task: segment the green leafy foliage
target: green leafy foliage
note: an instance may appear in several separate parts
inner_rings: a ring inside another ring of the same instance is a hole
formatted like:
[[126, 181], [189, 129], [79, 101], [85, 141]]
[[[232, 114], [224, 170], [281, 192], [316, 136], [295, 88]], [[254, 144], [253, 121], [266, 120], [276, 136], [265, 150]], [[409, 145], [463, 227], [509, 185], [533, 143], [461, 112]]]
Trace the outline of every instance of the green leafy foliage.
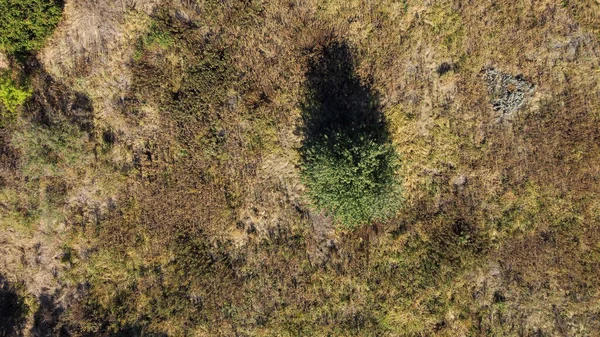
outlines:
[[19, 106], [23, 104], [31, 94], [31, 91], [27, 89], [21, 88], [11, 79], [9, 73], [7, 72], [0, 76], [0, 102], [5, 111], [0, 110], [2, 113], [0, 116], [0, 126], [4, 125], [6, 121], [12, 120]]
[[134, 59], [139, 62], [145, 50], [156, 50], [161, 49], [166, 50], [174, 44], [174, 40], [169, 31], [161, 21], [153, 20], [150, 26], [148, 33], [140, 38], [137, 44], [136, 49], [134, 55]]
[[393, 214], [399, 205], [395, 201], [399, 200], [399, 189], [394, 180], [395, 170], [398, 164], [398, 159], [392, 146], [388, 144], [379, 144], [371, 138], [361, 135], [354, 139], [343, 133], [336, 133], [329, 135], [325, 135], [320, 141], [312, 143], [306, 150], [304, 154], [304, 180], [308, 188], [310, 197], [318, 208], [322, 208], [332, 213], [339, 222], [351, 227], [360, 224], [379, 219], [383, 219]]
[[57, 0], [0, 0], [0, 49], [12, 55], [20, 56], [38, 49], [42, 46], [44, 40], [53, 30], [57, 25], [61, 18], [62, 10], [62, 2]]
[[153, 21], [151, 25], [149, 34], [143, 39], [144, 45], [149, 45], [156, 44], [162, 47], [167, 48], [172, 45], [174, 41], [169, 32], [166, 28], [161, 25], [156, 21]]

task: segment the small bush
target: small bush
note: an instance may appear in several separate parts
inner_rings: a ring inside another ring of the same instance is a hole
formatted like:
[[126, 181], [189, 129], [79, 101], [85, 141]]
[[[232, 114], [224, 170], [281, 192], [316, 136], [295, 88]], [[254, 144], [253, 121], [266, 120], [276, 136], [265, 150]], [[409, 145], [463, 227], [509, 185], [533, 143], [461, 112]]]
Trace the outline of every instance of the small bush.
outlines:
[[55, 0], [0, 0], [0, 49], [12, 55], [20, 56], [39, 49], [43, 44], [44, 40], [53, 30], [57, 25], [61, 18], [62, 8], [62, 2]]
[[153, 21], [147, 34], [141, 37], [138, 41], [134, 55], [134, 59], [139, 62], [145, 50], [163, 49], [165, 50], [169, 48], [174, 44], [174, 40], [167, 28], [161, 22], [157, 21]]
[[399, 187], [395, 180], [395, 171], [398, 166], [398, 158], [391, 144], [380, 144], [364, 135], [359, 136], [355, 140], [342, 133], [335, 133], [322, 138], [319, 142], [313, 143], [304, 154], [304, 160], [305, 164], [303, 170], [304, 181], [308, 188], [308, 194], [317, 207], [329, 211], [339, 223], [352, 227], [374, 220], [383, 219], [391, 215], [398, 208], [399, 192]]
[[0, 126], [3, 126], [6, 122], [11, 120], [15, 115], [19, 106], [23, 104], [31, 94], [31, 91], [27, 89], [19, 88], [15, 82], [10, 77], [9, 72], [0, 75], [0, 100], [2, 107], [0, 107]]

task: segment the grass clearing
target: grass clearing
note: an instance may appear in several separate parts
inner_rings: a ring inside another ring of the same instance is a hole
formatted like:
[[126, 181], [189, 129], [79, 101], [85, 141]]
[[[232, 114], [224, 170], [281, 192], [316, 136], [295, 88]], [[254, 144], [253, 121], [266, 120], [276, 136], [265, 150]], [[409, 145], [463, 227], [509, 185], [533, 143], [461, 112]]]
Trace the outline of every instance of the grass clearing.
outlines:
[[[590, 3], [513, 2], [471, 3], [400, 1], [226, 1], [143, 3], [124, 9], [114, 2], [66, 2], [64, 20], [39, 57], [49, 74], [34, 74], [24, 112], [0, 132], [0, 205], [4, 259], [0, 273], [23, 281], [31, 300], [47, 310], [60, 306], [67, 311], [53, 317], [48, 332], [67, 331], [71, 336], [104, 335], [296, 336], [300, 335], [377, 336], [591, 335], [597, 329], [598, 209], [597, 86], [598, 41]], [[531, 91], [502, 119], [494, 109], [494, 99], [512, 97], [490, 89], [485, 70], [492, 68], [515, 83], [525, 83]], [[35, 313], [30, 312], [28, 331], [35, 325]], [[340, 162], [353, 174], [339, 174]], [[336, 227], [336, 221], [363, 225]], [[332, 188], [332, 181], [349, 188]]]

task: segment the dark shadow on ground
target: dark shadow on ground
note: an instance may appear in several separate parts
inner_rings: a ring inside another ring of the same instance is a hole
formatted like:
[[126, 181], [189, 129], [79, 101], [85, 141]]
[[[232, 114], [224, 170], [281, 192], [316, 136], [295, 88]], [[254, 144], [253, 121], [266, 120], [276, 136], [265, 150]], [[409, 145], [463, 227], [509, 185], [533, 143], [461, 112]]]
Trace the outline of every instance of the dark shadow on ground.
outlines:
[[317, 207], [326, 210], [336, 218], [337, 222], [352, 226], [387, 217], [397, 208], [393, 195], [396, 188], [395, 173], [398, 161], [391, 142], [388, 126], [380, 107], [378, 96], [369, 83], [361, 80], [355, 70], [355, 60], [351, 49], [345, 41], [334, 40], [326, 44], [310, 59], [307, 74], [307, 97], [303, 107], [304, 141], [300, 151], [303, 162], [303, 178], [309, 190], [309, 195]]
[[83, 132], [92, 133], [94, 126], [94, 117], [93, 102], [88, 96], [83, 93], [70, 90], [67, 86], [43, 71], [38, 65], [35, 71], [30, 74], [34, 89], [30, 98], [26, 104], [25, 109], [32, 122], [44, 127], [57, 129], [64, 128], [66, 124], [77, 126], [79, 130]]
[[57, 331], [57, 326], [59, 321], [60, 315], [64, 312], [64, 308], [58, 303], [53, 295], [44, 293], [39, 296], [39, 306], [34, 315], [34, 326], [31, 332], [32, 336], [42, 337], [43, 336], [68, 336], [66, 332], [61, 330]]
[[127, 325], [120, 330], [116, 333], [111, 336], [114, 337], [143, 337], [141, 336], [148, 337], [167, 337], [168, 335], [164, 333], [151, 333], [146, 331], [142, 326], [138, 325]]
[[362, 83], [355, 70], [355, 59], [349, 46], [343, 41], [332, 41], [325, 46], [310, 61], [307, 73], [308, 97], [303, 107], [303, 112], [305, 141], [304, 146], [310, 146], [311, 142], [318, 141], [327, 135], [340, 132], [350, 138], [368, 137], [380, 144], [389, 143], [388, 125], [379, 107], [379, 98], [377, 94], [372, 88], [370, 83]]
[[8, 283], [4, 276], [0, 274], [0, 337], [18, 336], [22, 335], [21, 330], [25, 323], [27, 307], [23, 300], [19, 295], [14, 287]]

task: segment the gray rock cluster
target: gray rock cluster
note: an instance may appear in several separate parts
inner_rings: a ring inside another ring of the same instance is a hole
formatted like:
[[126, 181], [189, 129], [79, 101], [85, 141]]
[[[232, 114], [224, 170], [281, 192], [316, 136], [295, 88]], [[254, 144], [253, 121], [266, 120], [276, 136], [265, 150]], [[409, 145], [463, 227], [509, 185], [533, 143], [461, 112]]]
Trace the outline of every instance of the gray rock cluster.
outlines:
[[488, 68], [484, 70], [485, 74], [485, 79], [491, 99], [494, 110], [500, 113], [499, 120], [503, 120], [504, 118], [508, 117], [521, 108], [534, 91], [535, 86], [527, 81], [520, 75], [514, 76], [500, 71], [493, 68]]

